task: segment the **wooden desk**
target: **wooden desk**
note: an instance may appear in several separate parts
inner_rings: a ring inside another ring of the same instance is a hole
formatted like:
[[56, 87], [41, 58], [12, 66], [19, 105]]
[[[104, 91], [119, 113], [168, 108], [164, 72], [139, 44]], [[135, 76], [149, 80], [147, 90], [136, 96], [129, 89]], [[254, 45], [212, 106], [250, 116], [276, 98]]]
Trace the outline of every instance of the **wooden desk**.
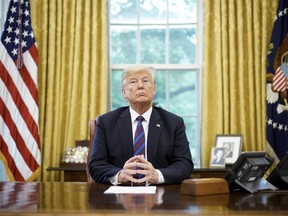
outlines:
[[110, 186], [96, 183], [68, 182], [48, 182], [42, 183], [32, 182], [28, 183], [14, 182], [0, 182], [0, 215], [22, 215], [29, 216], [36, 215], [92, 215], [101, 216], [106, 215], [110, 216], [139, 214], [140, 215], [171, 215], [175, 216], [192, 215], [232, 215], [236, 216], [249, 215], [257, 216], [272, 215], [288, 215], [288, 192], [279, 192], [259, 193], [251, 194], [247, 192], [233, 192], [229, 194], [205, 196], [194, 197], [180, 194], [180, 185], [157, 186], [157, 193], [152, 195], [136, 194], [132, 195], [114, 194], [104, 194], [104, 191]]
[[51, 167], [47, 168], [47, 171], [63, 171], [64, 173], [64, 181], [67, 182], [87, 182], [86, 167], [86, 165], [78, 165], [73, 166], [69, 166]]
[[[74, 166], [51, 167], [47, 168], [47, 171], [63, 171], [64, 173], [64, 181], [67, 182], [87, 182], [86, 167], [85, 165], [76, 165]], [[192, 173], [191, 178], [209, 178], [213, 177], [218, 178], [223, 178], [225, 174], [228, 170], [223, 168], [219, 169], [213, 168], [214, 169], [206, 168], [195, 168]]]
[[191, 178], [224, 178], [225, 175], [228, 169], [222, 168], [194, 168], [193, 172], [192, 173]]

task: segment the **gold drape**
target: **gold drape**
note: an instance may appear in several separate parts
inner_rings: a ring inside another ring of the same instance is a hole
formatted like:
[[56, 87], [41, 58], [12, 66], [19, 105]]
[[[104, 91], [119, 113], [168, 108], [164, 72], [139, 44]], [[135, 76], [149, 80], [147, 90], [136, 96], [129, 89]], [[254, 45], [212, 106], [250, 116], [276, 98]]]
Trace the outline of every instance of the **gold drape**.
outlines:
[[93, 118], [107, 111], [107, 89], [108, 72], [107, 1], [103, 0], [31, 0], [31, 11], [32, 23], [39, 51], [38, 74], [39, 110], [40, 114], [40, 131], [42, 158], [42, 171], [41, 180], [46, 181], [53, 181], [61, 178], [58, 172], [47, 172], [46, 169], [51, 166], [58, 166], [62, 155], [68, 146], [75, 147], [75, 140], [88, 139], [88, 120]]
[[216, 134], [243, 134], [243, 142], [242, 151], [265, 150], [265, 120], [266, 112], [265, 97], [266, 63], [267, 49], [270, 39], [273, 24], [273, 20], [277, 7], [278, 1], [264, 0], [210, 0], [204, 1], [204, 50], [203, 88], [202, 149], [202, 166], [209, 166], [211, 148], [214, 144]]

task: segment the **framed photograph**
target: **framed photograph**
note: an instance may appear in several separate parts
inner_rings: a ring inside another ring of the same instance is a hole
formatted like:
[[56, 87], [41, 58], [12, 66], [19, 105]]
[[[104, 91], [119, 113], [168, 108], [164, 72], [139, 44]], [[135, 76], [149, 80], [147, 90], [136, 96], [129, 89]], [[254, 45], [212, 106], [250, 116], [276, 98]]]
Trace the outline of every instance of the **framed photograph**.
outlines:
[[216, 147], [220, 147], [225, 148], [225, 163], [228, 164], [234, 164], [239, 156], [241, 152], [242, 148], [242, 135], [238, 135], [216, 135], [215, 146]]
[[225, 150], [227, 150], [223, 147], [212, 147], [210, 161], [210, 167], [219, 167], [224, 168], [225, 166]]

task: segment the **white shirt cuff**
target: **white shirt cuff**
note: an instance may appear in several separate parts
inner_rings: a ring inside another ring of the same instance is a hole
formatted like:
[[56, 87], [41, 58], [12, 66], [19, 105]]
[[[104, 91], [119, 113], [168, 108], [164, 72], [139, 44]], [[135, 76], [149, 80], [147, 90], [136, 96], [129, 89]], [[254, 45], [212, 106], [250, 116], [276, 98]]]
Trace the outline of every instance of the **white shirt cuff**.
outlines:
[[156, 171], [158, 174], [158, 184], [160, 184], [165, 183], [165, 179], [164, 179], [163, 175], [160, 170], [156, 169]]
[[117, 174], [113, 176], [108, 178], [112, 185], [116, 185], [120, 184], [118, 181], [118, 177], [120, 173], [122, 170], [117, 173]]

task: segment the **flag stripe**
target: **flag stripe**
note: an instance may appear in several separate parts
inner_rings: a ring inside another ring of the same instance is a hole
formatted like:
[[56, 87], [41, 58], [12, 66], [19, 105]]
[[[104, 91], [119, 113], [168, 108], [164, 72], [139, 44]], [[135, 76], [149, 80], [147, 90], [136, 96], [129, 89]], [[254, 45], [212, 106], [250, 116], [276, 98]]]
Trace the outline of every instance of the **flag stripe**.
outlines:
[[[25, 142], [23, 138], [23, 134], [25, 135], [24, 136], [29, 133], [23, 133], [28, 130], [25, 124], [18, 123], [21, 125], [16, 125], [14, 121], [12, 119], [9, 111], [6, 107], [2, 99], [0, 99], [0, 106], [5, 117], [2, 124], [3, 128], [7, 128], [3, 138], [5, 141], [4, 137], [8, 138], [8, 137], [13, 139], [9, 139], [9, 142], [6, 142], [6, 145], [10, 147], [10, 145], [16, 144], [17, 151], [15, 148], [14, 152], [18, 151], [21, 152], [23, 159], [26, 163], [26, 164], [30, 164], [30, 169], [34, 172], [36, 171], [39, 166], [39, 159], [38, 157], [38, 161], [36, 160], [35, 159], [33, 153], [37, 155], [36, 152], [31, 152], [31, 150], [35, 149], [39, 149], [37, 148], [33, 148], [29, 142], [28, 145], [28, 149]], [[31, 135], [30, 138], [24, 137], [28, 140], [31, 139]], [[15, 144], [14, 140], [18, 140]], [[38, 156], [39, 154], [41, 152], [38, 152]]]
[[[37, 72], [37, 68], [33, 68], [36, 65], [31, 63], [34, 62], [29, 59], [28, 61], [24, 61], [24, 63], [27, 62], [29, 62], [29, 64], [26, 69], [26, 65], [23, 65], [23, 68], [20, 70], [19, 71], [22, 78], [25, 83], [25, 84], [29, 90], [32, 97], [35, 102], [36, 106], [38, 103], [38, 99], [37, 86], [35, 85], [35, 81], [34, 81], [32, 76], [31, 78], [31, 73], [29, 72], [35, 72], [35, 69]], [[26, 55], [27, 53], [27, 51], [24, 55], [23, 53], [24, 59], [25, 57], [29, 58], [30, 56], [31, 55]], [[27, 68], [30, 68], [28, 72]], [[32, 67], [33, 69], [31, 70]], [[36, 81], [37, 83], [37, 80]]]
[[23, 54], [23, 58], [25, 66], [28, 68], [29, 68], [29, 76], [30, 74], [32, 81], [31, 79], [31, 84], [34, 84], [37, 88], [37, 63], [34, 58], [36, 58], [32, 56], [35, 55], [34, 51], [33, 51], [29, 49], [28, 51]]
[[[0, 96], [0, 104], [1, 110], [5, 118], [4, 122], [7, 118], [7, 122], [11, 122], [11, 124], [6, 124], [9, 128], [11, 137], [14, 133], [14, 137], [18, 138], [16, 143], [20, 142], [23, 143], [23, 136], [25, 139], [25, 146], [21, 146], [17, 149], [21, 150], [21, 147], [25, 148], [29, 148], [31, 152], [34, 156], [38, 164], [40, 164], [41, 158], [40, 150], [38, 147], [38, 143], [35, 142], [35, 140], [31, 134], [30, 135], [29, 129], [22, 118], [21, 119], [21, 115], [18, 110], [10, 96], [10, 94], [6, 94], [6, 103], [5, 105]], [[2, 86], [5, 89], [5, 87], [0, 78], [0, 89], [2, 92], [6, 92], [7, 90], [2, 90]], [[13, 111], [12, 119], [9, 110]], [[17, 133], [15, 136], [15, 131], [17, 131]], [[17, 121], [17, 127], [16, 125], [15, 121], [16, 123]]]
[[[17, 103], [16, 107], [13, 108], [13, 110], [16, 110], [18, 106], [18, 109], [23, 118], [23, 119], [26, 123], [28, 127], [28, 128], [36, 141], [39, 141], [38, 128], [37, 124], [30, 113], [23, 99], [18, 95], [21, 95], [16, 86], [15, 86], [13, 81], [6, 70], [4, 69], [3, 68], [1, 75], [0, 73], [0, 77], [3, 81], [4, 82], [3, 85], [6, 83], [10, 85], [5, 88], [4, 85], [2, 91], [7, 98], [8, 96], [9, 92], [10, 94], [13, 99], [13, 101]], [[8, 100], [11, 102], [9, 104], [13, 103], [12, 100]], [[0, 62], [0, 66], [1, 68], [1, 64]], [[6, 91], [6, 95], [5, 93]]]
[[[34, 115], [31, 115], [35, 118], [34, 121], [37, 122], [38, 122], [38, 107], [30, 93], [27, 92], [30, 92], [28, 88], [23, 80], [21, 76], [19, 76], [19, 72], [15, 64], [9, 56], [9, 55], [6, 51], [2, 51], [2, 56], [0, 52], [0, 62], [1, 60], [3, 64], [6, 69], [6, 72], [9, 72], [9, 75], [15, 84], [19, 94], [23, 100], [24, 102], [28, 104], [27, 108], [30, 110], [28, 111]], [[3, 49], [3, 45], [4, 44], [0, 43], [0, 50]]]
[[279, 91], [284, 91], [286, 88], [286, 80], [287, 80], [284, 73], [282, 72], [280, 68], [278, 68], [273, 79], [273, 86], [274, 90]]
[[[11, 171], [11, 173], [13, 173], [12, 179], [10, 180], [14, 180], [17, 179], [19, 181], [23, 181], [25, 180], [19, 171], [17, 167], [13, 158], [9, 152], [8, 148], [1, 135], [0, 136], [0, 149], [3, 155], [5, 155], [5, 159], [4, 164], [8, 164], [9, 167]], [[4, 122], [0, 115], [0, 122], [1, 128], [3, 128]]]
[[[30, 54], [33, 59], [34, 60], [30, 62], [35, 62], [35, 66], [39, 65], [38, 64], [38, 50], [36, 44], [34, 44], [30, 47], [29, 52]], [[32, 75], [30, 76], [37, 78], [37, 67], [32, 71], [34, 71], [36, 72]], [[34, 83], [37, 84], [37, 80], [38, 79], [34, 80]], [[26, 61], [25, 63], [27, 63]], [[31, 67], [32, 69], [32, 66]]]

